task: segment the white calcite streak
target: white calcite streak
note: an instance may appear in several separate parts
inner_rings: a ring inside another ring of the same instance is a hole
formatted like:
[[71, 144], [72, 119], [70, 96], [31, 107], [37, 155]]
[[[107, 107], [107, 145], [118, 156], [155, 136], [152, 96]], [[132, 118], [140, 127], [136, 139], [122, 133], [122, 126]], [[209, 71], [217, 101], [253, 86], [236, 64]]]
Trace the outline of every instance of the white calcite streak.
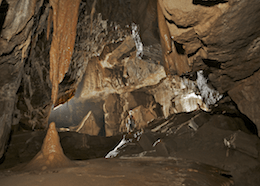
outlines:
[[132, 139], [130, 139], [126, 140], [125, 137], [125, 135], [123, 138], [117, 146], [105, 156], [106, 159], [111, 158], [115, 158], [120, 152], [120, 148], [124, 147], [127, 143], [132, 142]]
[[197, 72], [197, 85], [200, 91], [201, 95], [201, 96], [203, 99], [208, 108], [211, 105], [215, 104], [218, 101], [224, 96], [220, 94], [219, 93], [219, 92], [215, 90], [210, 88], [207, 83], [207, 79], [203, 76], [203, 71], [201, 70]]
[[133, 22], [131, 26], [132, 30], [132, 36], [135, 42], [137, 52], [136, 50], [136, 57], [141, 58], [142, 58], [143, 54], [143, 45], [141, 41], [141, 39], [139, 35], [139, 31], [138, 26], [134, 23]]

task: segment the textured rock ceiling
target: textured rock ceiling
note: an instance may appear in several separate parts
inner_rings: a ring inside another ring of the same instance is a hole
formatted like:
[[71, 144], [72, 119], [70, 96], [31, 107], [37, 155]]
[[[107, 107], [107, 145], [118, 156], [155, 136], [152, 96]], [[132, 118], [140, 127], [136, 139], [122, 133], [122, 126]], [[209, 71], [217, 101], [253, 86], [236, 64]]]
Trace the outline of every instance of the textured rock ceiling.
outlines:
[[[124, 118], [123, 113], [132, 106], [123, 107], [120, 103], [128, 100], [136, 107], [141, 105], [150, 112], [150, 117], [166, 116], [172, 112], [183, 111], [180, 106], [172, 107], [172, 99], [176, 104], [179, 99], [175, 98], [175, 93], [170, 94], [178, 85], [176, 75], [184, 75], [191, 79], [196, 77], [196, 71], [203, 70], [208, 78], [211, 85], [225, 96], [226, 100], [232, 100], [236, 103], [239, 110], [255, 123], [260, 134], [259, 107], [260, 103], [258, 91], [259, 84], [260, 24], [260, 2], [256, 0], [247, 1], [243, 0], [157, 0], [130, 0], [126, 1], [116, 0], [65, 1], [51, 0], [0, 0], [0, 96], [0, 157], [4, 152], [12, 126], [20, 125], [27, 129], [46, 129], [53, 102], [57, 105], [65, 102], [74, 96], [83, 99], [83, 104], [86, 100], [98, 98], [109, 107], [108, 94], [113, 93], [112, 97], [118, 105], [120, 117]], [[116, 116], [111, 114], [111, 110], [104, 110], [106, 123], [114, 122]], [[106, 129], [113, 135], [115, 130], [119, 130], [122, 120], [115, 126], [106, 125]], [[152, 97], [144, 103], [138, 103], [137, 97], [143, 94]], [[177, 95], [189, 93], [180, 88]], [[80, 95], [75, 91], [83, 78], [80, 88]], [[167, 101], [162, 100], [162, 95], [166, 95]], [[162, 106], [162, 110], [156, 109], [158, 104]], [[171, 76], [165, 81], [166, 74]], [[144, 92], [138, 94], [139, 89]], [[129, 91], [137, 91], [130, 94]], [[160, 88], [161, 92], [156, 89]]]

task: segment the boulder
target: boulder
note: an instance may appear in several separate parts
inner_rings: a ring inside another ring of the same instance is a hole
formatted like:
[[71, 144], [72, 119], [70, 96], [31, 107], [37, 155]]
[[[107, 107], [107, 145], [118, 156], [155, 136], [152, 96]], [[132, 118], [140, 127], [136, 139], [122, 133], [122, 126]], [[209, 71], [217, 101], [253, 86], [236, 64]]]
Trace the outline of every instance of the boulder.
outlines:
[[89, 112], [83, 119], [79, 125], [71, 127], [69, 127], [70, 131], [74, 131], [80, 133], [92, 135], [98, 135], [100, 131], [101, 127], [102, 126], [99, 126], [96, 122], [95, 118], [92, 111], [89, 111]]
[[260, 112], [259, 114], [260, 106], [260, 102], [259, 93], [258, 91], [260, 87], [260, 82], [259, 84], [260, 78], [260, 71], [257, 71], [254, 75], [246, 79], [241, 81], [241, 83], [229, 90], [228, 93], [233, 101], [236, 102], [237, 105], [240, 111], [253, 121], [257, 127], [258, 131], [258, 135], [260, 136]]

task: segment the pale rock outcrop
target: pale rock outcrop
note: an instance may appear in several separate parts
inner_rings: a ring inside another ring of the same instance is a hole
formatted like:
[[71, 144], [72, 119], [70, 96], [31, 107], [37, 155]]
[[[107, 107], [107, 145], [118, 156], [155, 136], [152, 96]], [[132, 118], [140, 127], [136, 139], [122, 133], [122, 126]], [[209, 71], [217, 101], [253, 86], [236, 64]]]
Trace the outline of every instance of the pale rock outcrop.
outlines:
[[178, 96], [172, 100], [174, 106], [171, 108], [169, 108], [174, 110], [174, 113], [189, 112], [201, 109], [206, 111], [209, 110], [206, 105], [207, 104], [203, 103], [202, 98], [200, 95], [196, 95], [193, 91], [192, 93], [185, 94]]
[[[203, 1], [187, 0], [183, 1], [171, 0], [160, 0], [159, 3], [169, 29], [171, 37], [179, 47], [184, 54], [188, 56], [189, 65], [193, 67], [193, 71], [208, 69], [209, 73], [207, 77], [210, 83], [218, 90], [220, 94], [228, 93], [232, 99], [237, 104], [240, 111], [245, 114], [257, 125], [259, 130], [259, 116], [257, 103], [255, 88], [247, 88], [252, 81], [250, 76], [255, 76], [251, 78], [256, 79], [255, 72], [259, 71], [259, 39], [260, 31], [258, 23], [259, 21], [259, 1], [249, 1], [244, 0], [240, 1], [236, 0], [232, 1]], [[254, 82], [251, 87], [258, 87]], [[247, 83], [245, 83], [247, 78], [250, 78]]]
[[181, 75], [190, 71], [191, 70], [188, 63], [188, 59], [186, 55], [185, 56], [183, 52], [177, 50], [175, 43], [173, 43], [171, 34], [170, 33], [169, 27], [167, 24], [163, 10], [166, 8], [162, 5], [162, 1], [158, 0], [157, 4], [158, 24], [160, 33], [160, 37], [163, 54], [164, 63], [164, 67], [167, 74], [173, 74], [178, 73], [176, 74]]
[[87, 115], [83, 118], [80, 124], [76, 126], [73, 126], [69, 127], [69, 131], [73, 131], [84, 134], [94, 135], [98, 135], [100, 131], [101, 127], [102, 126], [99, 126], [96, 122], [95, 118], [92, 111], [89, 111]]
[[161, 111], [152, 95], [144, 92], [133, 91], [135, 92], [127, 92], [121, 95], [115, 94], [110, 94], [106, 99], [103, 108], [105, 119], [105, 126], [106, 136], [116, 135], [121, 132], [126, 132], [126, 126], [125, 126], [130, 109], [134, 112], [133, 116], [135, 117], [136, 123], [136, 128], [139, 129], [147, 127], [148, 123], [152, 120], [160, 116]]

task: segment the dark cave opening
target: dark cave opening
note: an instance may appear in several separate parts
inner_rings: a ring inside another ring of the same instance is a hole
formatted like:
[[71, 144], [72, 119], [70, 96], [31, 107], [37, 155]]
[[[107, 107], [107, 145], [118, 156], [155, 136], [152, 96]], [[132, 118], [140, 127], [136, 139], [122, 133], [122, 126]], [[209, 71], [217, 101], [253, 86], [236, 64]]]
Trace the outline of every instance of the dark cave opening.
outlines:
[[177, 53], [180, 54], [184, 55], [185, 53], [185, 49], [183, 48], [183, 44], [177, 43], [179, 42], [174, 41], [174, 44], [176, 48]]
[[9, 5], [6, 0], [3, 0], [0, 6], [0, 35], [1, 33], [5, 19], [6, 16], [9, 8]]
[[217, 61], [218, 60], [206, 59], [202, 59], [205, 64], [209, 67], [211, 67], [219, 69], [221, 68], [221, 62]]
[[247, 128], [250, 133], [255, 135], [258, 136], [258, 130], [256, 126], [253, 121], [244, 114], [240, 112], [238, 108], [236, 103], [232, 100], [230, 99], [228, 94], [226, 93], [225, 93], [222, 98], [223, 100], [225, 99], [227, 100], [222, 103], [219, 103], [216, 107], [212, 107], [212, 113], [215, 114], [223, 114], [223, 115], [235, 118], [239, 118], [243, 120], [244, 123], [246, 128]]

